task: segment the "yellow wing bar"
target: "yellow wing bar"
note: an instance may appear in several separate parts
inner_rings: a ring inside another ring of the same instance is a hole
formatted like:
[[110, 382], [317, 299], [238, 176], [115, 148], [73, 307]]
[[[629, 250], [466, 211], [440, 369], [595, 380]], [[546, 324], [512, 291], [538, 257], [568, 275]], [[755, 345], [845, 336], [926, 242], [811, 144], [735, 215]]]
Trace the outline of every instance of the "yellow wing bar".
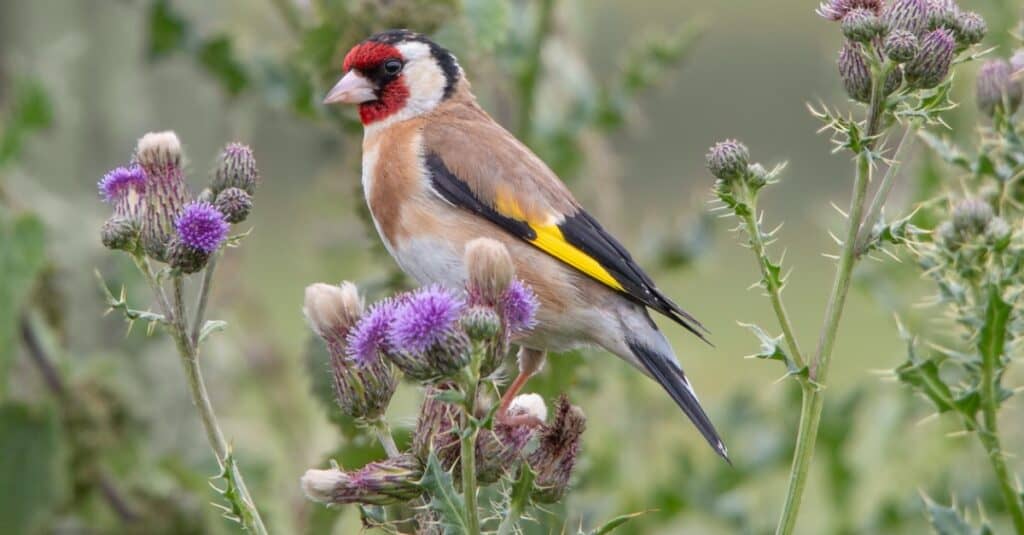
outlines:
[[578, 248], [566, 241], [560, 229], [555, 225], [539, 225], [529, 224], [536, 234], [536, 238], [528, 241], [535, 246], [565, 263], [575, 268], [596, 280], [616, 290], [623, 291], [623, 286], [597, 261]]

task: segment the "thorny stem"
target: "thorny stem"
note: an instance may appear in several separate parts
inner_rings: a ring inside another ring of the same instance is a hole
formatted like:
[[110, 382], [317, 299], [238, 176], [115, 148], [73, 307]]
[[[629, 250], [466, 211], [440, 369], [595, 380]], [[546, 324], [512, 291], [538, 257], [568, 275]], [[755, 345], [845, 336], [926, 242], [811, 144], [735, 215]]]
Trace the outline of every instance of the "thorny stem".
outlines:
[[535, 31], [530, 41], [524, 68], [519, 77], [520, 95], [519, 116], [516, 125], [518, 138], [529, 143], [531, 137], [530, 127], [536, 94], [538, 77], [543, 63], [542, 58], [543, 46], [551, 30], [553, 16], [554, 0], [541, 0], [537, 7], [538, 11]]
[[856, 253], [857, 257], [861, 256], [867, 251], [869, 242], [872, 236], [874, 226], [878, 220], [889, 195], [904, 159], [906, 150], [912, 143], [914, 136], [922, 124], [918, 121], [913, 119], [906, 127], [893, 155], [892, 162], [887, 169], [870, 203], [857, 238]]
[[851, 281], [852, 269], [857, 259], [856, 244], [864, 209], [864, 204], [871, 171], [871, 152], [873, 141], [878, 133], [884, 108], [883, 81], [887, 79], [892, 66], [887, 63], [881, 68], [876, 70], [868, 112], [866, 142], [858, 156], [848, 216], [846, 237], [843, 243], [814, 360], [810, 363], [809, 381], [802, 383], [802, 398], [799, 428], [785, 501], [776, 531], [776, 535], [790, 535], [794, 530], [814, 450], [824, 402], [824, 387], [838, 329]]
[[213, 276], [217, 263], [218, 257], [218, 253], [214, 253], [209, 259], [207, 264], [204, 270], [204, 274], [199, 291], [197, 303], [192, 325], [190, 337], [193, 346], [198, 346], [200, 333], [204, 320]]
[[[782, 287], [776, 283], [776, 278], [770, 271], [770, 260], [767, 255], [764, 239], [757, 220], [757, 194], [750, 192], [748, 187], [745, 185], [748, 206], [750, 210], [742, 216], [750, 240], [751, 248], [757, 258], [766, 291], [776, 315], [795, 365], [802, 369], [805, 365], [804, 357], [794, 333], [791, 321], [782, 299]], [[797, 376], [802, 381], [803, 377]]]
[[479, 380], [479, 370], [481, 358], [479, 348], [473, 348], [471, 362], [467, 368], [464, 379], [463, 392], [465, 398], [460, 433], [461, 475], [466, 516], [467, 528], [470, 535], [478, 535], [480, 531], [480, 525], [477, 498], [477, 482], [475, 460], [475, 447], [479, 428], [474, 420], [476, 411], [476, 402]]

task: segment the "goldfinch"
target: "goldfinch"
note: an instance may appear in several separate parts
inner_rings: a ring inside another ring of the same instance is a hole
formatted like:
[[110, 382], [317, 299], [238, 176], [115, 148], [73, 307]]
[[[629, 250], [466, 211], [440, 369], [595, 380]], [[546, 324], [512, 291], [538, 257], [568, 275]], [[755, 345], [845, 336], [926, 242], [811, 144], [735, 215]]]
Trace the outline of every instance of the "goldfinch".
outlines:
[[701, 406], [668, 341], [649, 316], [648, 309], [663, 314], [703, 340], [704, 326], [660, 291], [623, 246], [580, 206], [568, 189], [540, 158], [488, 115], [477, 102], [454, 55], [422, 35], [406, 30], [389, 30], [370, 37], [349, 50], [343, 62], [343, 76], [329, 92], [323, 102], [357, 104], [363, 128], [362, 184], [371, 215], [384, 245], [403, 270], [421, 284], [438, 283], [461, 289], [467, 276], [462, 257], [467, 242], [483, 236], [504, 243], [514, 260], [517, 276], [532, 286], [540, 302], [537, 326], [520, 340], [520, 373], [504, 397], [504, 406], [543, 363], [545, 351], [562, 351], [581, 345], [597, 345], [615, 354], [659, 382], [719, 455], [728, 460], [726, 448]]

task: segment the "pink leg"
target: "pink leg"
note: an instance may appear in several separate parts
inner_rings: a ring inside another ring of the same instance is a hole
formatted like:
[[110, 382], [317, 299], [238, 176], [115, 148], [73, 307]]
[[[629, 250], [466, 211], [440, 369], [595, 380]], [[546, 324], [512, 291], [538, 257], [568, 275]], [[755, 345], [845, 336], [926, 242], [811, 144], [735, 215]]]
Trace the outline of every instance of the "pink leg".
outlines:
[[533, 416], [522, 414], [512, 415], [508, 413], [509, 406], [525, 385], [529, 379], [542, 368], [546, 357], [547, 352], [521, 347], [518, 357], [520, 372], [502, 397], [500, 405], [496, 415], [498, 422], [507, 425], [523, 425], [536, 426], [544, 423]]

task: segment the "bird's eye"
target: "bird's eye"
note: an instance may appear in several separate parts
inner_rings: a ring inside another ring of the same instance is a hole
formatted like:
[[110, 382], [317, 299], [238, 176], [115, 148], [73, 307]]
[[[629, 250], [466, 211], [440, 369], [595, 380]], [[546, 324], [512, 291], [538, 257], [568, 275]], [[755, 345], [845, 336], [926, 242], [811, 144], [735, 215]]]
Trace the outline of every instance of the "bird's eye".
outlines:
[[393, 59], [385, 62], [383, 67], [386, 74], [390, 75], [394, 75], [398, 74], [401, 70], [403, 66], [402, 62], [399, 60]]

